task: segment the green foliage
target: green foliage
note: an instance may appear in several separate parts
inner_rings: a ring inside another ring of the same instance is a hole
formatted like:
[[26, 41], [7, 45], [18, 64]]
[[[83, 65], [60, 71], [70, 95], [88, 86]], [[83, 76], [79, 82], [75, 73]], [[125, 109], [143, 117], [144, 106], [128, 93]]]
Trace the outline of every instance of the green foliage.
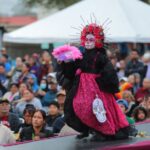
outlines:
[[140, 0], [142, 1], [150, 4], [150, 0]]
[[80, 0], [26, 0], [26, 3], [30, 6], [32, 6], [36, 4], [44, 6], [48, 8], [56, 7], [60, 9], [62, 9], [79, 1], [82, 1]]

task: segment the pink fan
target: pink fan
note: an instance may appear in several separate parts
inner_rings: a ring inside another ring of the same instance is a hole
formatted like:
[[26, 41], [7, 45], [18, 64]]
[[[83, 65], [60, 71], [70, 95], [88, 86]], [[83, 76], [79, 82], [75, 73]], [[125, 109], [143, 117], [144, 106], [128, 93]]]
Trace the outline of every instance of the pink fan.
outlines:
[[66, 45], [62, 46], [61, 46], [53, 50], [52, 55], [59, 61], [66, 61], [64, 62], [68, 61], [72, 61], [73, 59], [73, 61], [77, 59], [82, 59], [82, 54], [78, 48], [74, 46]]

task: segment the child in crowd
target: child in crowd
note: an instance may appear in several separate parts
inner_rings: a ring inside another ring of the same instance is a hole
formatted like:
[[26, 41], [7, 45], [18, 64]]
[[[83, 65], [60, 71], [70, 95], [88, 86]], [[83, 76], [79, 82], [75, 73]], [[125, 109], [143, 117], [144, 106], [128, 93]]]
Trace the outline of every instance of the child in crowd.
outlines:
[[150, 95], [146, 95], [143, 100], [143, 102], [139, 105], [143, 107], [147, 110], [148, 116], [149, 119], [150, 115]]
[[133, 110], [136, 106], [135, 101], [135, 99], [131, 91], [127, 90], [123, 92], [122, 95], [122, 99], [125, 99], [128, 103], [128, 109], [126, 111], [126, 115], [130, 117], [131, 117], [131, 115], [133, 111]]
[[135, 122], [139, 122], [144, 121], [146, 120], [148, 115], [146, 109], [144, 107], [138, 106], [140, 107], [136, 107], [133, 113], [133, 115]]
[[[124, 99], [121, 99], [117, 100], [117, 102], [120, 108], [125, 115], [126, 115], [127, 109], [128, 111], [128, 106], [129, 106], [127, 101]], [[126, 117], [126, 118], [129, 124], [134, 124], [135, 122], [133, 119], [127, 116]]]

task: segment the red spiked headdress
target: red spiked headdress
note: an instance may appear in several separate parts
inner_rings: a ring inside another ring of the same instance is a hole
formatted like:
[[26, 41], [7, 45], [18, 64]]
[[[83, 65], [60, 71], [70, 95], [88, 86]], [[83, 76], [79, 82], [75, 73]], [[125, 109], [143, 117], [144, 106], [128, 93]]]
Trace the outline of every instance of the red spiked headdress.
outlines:
[[85, 46], [86, 35], [87, 36], [89, 34], [93, 34], [94, 35], [96, 40], [95, 43], [95, 47], [100, 48], [102, 48], [104, 44], [104, 34], [102, 26], [100, 26], [94, 23], [92, 23], [84, 27], [81, 33], [80, 39], [81, 41], [81, 45], [84, 46]]

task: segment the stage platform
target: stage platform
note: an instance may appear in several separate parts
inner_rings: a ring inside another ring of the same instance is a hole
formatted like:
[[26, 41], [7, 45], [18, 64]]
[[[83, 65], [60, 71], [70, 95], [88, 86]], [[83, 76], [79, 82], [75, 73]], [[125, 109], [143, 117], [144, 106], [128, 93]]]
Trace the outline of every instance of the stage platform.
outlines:
[[136, 127], [139, 131], [140, 132], [144, 133], [144, 137], [139, 137], [131, 138], [124, 140], [111, 141], [103, 142], [91, 142], [89, 138], [81, 140], [77, 140], [75, 137], [77, 136], [75, 135], [65, 136], [61, 137], [57, 137], [46, 139], [45, 139], [38, 141], [28, 142], [20, 143], [13, 145], [6, 145], [0, 146], [0, 150], [134, 150], [132, 149], [141, 150], [150, 150], [150, 122], [148, 121], [149, 122], [139, 123], [141, 124], [136, 124]]

